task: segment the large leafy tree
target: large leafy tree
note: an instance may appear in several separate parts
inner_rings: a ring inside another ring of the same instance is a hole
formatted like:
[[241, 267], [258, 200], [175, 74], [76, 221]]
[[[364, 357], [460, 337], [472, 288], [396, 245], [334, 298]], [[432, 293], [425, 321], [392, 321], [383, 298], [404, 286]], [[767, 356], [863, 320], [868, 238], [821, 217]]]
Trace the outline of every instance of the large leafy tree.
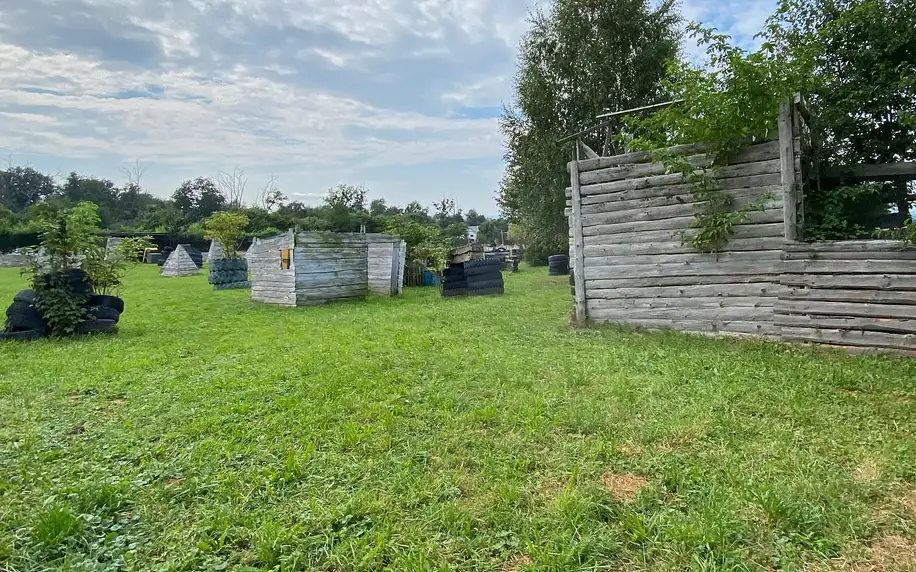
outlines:
[[[558, 140], [595, 122], [595, 116], [606, 110], [620, 110], [656, 102], [664, 96], [660, 84], [666, 72], [666, 63], [678, 55], [680, 18], [673, 0], [664, 0], [654, 8], [649, 0], [554, 0], [548, 8], [535, 11], [530, 18], [530, 29], [521, 42], [518, 71], [515, 83], [515, 104], [506, 108], [500, 125], [507, 141], [506, 172], [499, 191], [498, 201], [507, 219], [525, 227], [530, 260], [543, 262], [548, 255], [568, 250], [568, 232], [564, 209], [564, 188], [570, 184], [566, 164], [571, 157], [568, 145], [559, 145]], [[603, 142], [597, 135], [586, 142], [600, 149]]]
[[[911, 0], [782, 0], [778, 11], [770, 20], [765, 36], [780, 51], [809, 68], [809, 84], [801, 87], [810, 93], [822, 164], [836, 166], [916, 160], [916, 12], [916, 4]], [[868, 235], [887, 210], [887, 204], [895, 204], [903, 217], [914, 200], [905, 183], [897, 182], [878, 184], [852, 185], [828, 181], [824, 186], [807, 189], [806, 235], [810, 238], [843, 238]]]
[[30, 167], [12, 166], [8, 169], [0, 172], [0, 204], [14, 212], [21, 212], [30, 206], [58, 192], [58, 188], [53, 177], [39, 172]]

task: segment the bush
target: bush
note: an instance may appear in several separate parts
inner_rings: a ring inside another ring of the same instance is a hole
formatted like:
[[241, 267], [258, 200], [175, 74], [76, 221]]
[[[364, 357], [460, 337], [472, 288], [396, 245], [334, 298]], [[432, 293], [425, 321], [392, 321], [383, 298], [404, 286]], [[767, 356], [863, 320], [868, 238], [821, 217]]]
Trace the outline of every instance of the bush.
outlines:
[[205, 237], [218, 242], [222, 248], [224, 256], [228, 259], [238, 258], [237, 252], [241, 246], [249, 223], [248, 217], [244, 213], [220, 211], [213, 214], [203, 221], [202, 225], [205, 231]]

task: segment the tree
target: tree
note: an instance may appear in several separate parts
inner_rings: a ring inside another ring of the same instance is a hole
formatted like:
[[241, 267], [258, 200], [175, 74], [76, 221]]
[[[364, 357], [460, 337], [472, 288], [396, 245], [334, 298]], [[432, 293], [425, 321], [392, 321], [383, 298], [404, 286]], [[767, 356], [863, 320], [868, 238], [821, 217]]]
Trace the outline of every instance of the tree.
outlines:
[[[229, 173], [220, 171], [217, 176], [216, 186], [224, 199], [224, 204], [231, 209], [238, 209], [242, 207], [244, 195], [248, 180], [243, 171], [237, 166]], [[273, 175], [271, 181], [273, 183]]]
[[15, 212], [22, 212], [30, 206], [57, 193], [58, 189], [53, 177], [41, 173], [30, 167], [11, 166], [5, 171], [0, 171], [0, 204]]
[[240, 248], [249, 224], [249, 219], [244, 213], [222, 211], [213, 214], [202, 222], [205, 230], [205, 238], [217, 241], [221, 247], [226, 259], [235, 259]]
[[[499, 189], [498, 202], [504, 214], [510, 221], [521, 222], [530, 230], [528, 254], [534, 262], [545, 263], [548, 255], [568, 250], [564, 190], [570, 182], [566, 164], [570, 157], [569, 148], [556, 141], [596, 122], [595, 117], [607, 109], [618, 110], [654, 103], [663, 98], [660, 82], [666, 73], [666, 63], [678, 54], [680, 18], [675, 9], [673, 0], [664, 0], [653, 10], [649, 0], [553, 0], [548, 10], [538, 9], [530, 18], [531, 28], [521, 42], [515, 89], [516, 106], [506, 108], [501, 119], [501, 129], [507, 141], [506, 173]], [[604, 141], [595, 135], [585, 141], [600, 149]]]
[[209, 216], [215, 212], [224, 209], [226, 205], [226, 199], [212, 180], [206, 177], [199, 177], [195, 179], [183, 182], [173, 194], [172, 199], [173, 204], [182, 214], [187, 223], [197, 222]]
[[366, 196], [367, 192], [364, 187], [345, 184], [340, 184], [329, 190], [324, 200], [327, 205], [333, 208], [338, 208], [350, 211], [366, 211]]
[[[913, 121], [916, 99], [916, 3], [897, 0], [782, 0], [776, 14], [769, 20], [765, 37], [783, 57], [805, 65], [807, 82], [798, 88], [808, 92], [814, 115], [813, 127], [820, 146], [820, 164], [842, 165], [916, 160], [916, 126]], [[867, 237], [886, 215], [889, 202], [897, 207], [899, 224], [906, 218], [916, 196], [909, 194], [906, 183], [852, 185], [835, 183], [808, 189], [806, 200], [806, 238], [842, 238]]]
[[482, 224], [487, 220], [485, 216], [478, 214], [476, 210], [470, 209], [465, 215], [465, 222], [470, 226], [478, 226]]
[[486, 220], [478, 226], [477, 242], [483, 244], [501, 244], [504, 240], [504, 236], [509, 232], [509, 224], [504, 218], [496, 219]]

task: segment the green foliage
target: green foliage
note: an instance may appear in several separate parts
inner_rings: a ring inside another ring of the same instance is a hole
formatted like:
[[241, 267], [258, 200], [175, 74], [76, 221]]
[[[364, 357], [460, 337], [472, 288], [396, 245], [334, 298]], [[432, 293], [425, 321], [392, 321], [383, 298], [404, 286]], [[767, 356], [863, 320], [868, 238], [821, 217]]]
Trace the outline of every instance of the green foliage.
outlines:
[[211, 240], [216, 240], [222, 247], [224, 256], [228, 259], [234, 259], [238, 257], [237, 253], [240, 248], [249, 225], [249, 218], [241, 212], [233, 212], [221, 211], [213, 214], [202, 222], [205, 233], [205, 237]]
[[[530, 28], [523, 38], [519, 50], [519, 68], [515, 83], [515, 106], [505, 108], [500, 126], [506, 140], [506, 172], [499, 189], [498, 202], [508, 221], [523, 224], [527, 231], [527, 254], [532, 262], [546, 262], [547, 256], [568, 250], [568, 229], [565, 208], [564, 189], [570, 184], [566, 163], [570, 159], [569, 146], [556, 143], [563, 137], [595, 123], [595, 116], [608, 109], [624, 109], [657, 102], [664, 97], [660, 82], [666, 73], [666, 62], [677, 56], [680, 19], [672, 1], [664, 0], [653, 9], [649, 0], [553, 0], [546, 9], [538, 9], [529, 17]], [[604, 141], [599, 133], [585, 141], [600, 150]]]
[[886, 240], [899, 240], [909, 247], [916, 247], [916, 222], [911, 217], [904, 222], [903, 228], [895, 229], [880, 229], [874, 232], [874, 237]]
[[98, 244], [99, 221], [98, 208], [93, 202], [81, 202], [74, 207], [47, 212], [39, 218], [41, 247], [47, 260], [47, 266], [52, 272], [67, 269], [79, 263], [79, 257]]
[[31, 286], [38, 294], [34, 305], [47, 323], [52, 335], [60, 337], [70, 336], [76, 333], [78, 326], [90, 317], [84, 306], [88, 299], [85, 295], [74, 292], [70, 274], [65, 270], [57, 270], [51, 271], [41, 270], [33, 272]]
[[411, 262], [419, 262], [437, 270], [441, 270], [445, 267], [449, 253], [452, 247], [451, 239], [437, 227], [423, 224], [406, 215], [398, 215], [389, 220], [386, 233], [400, 236], [407, 246], [406, 259]]
[[82, 265], [92, 282], [95, 293], [105, 295], [119, 295], [123, 280], [130, 269], [138, 265], [141, 258], [145, 251], [156, 247], [151, 237], [124, 237], [114, 248], [108, 249], [100, 245], [91, 248], [87, 253]]

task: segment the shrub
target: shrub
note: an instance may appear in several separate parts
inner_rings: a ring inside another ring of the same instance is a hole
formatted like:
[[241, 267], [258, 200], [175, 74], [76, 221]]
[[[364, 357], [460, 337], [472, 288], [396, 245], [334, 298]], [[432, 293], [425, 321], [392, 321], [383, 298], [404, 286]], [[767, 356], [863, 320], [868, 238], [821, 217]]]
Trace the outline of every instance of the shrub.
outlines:
[[239, 212], [231, 212], [221, 211], [213, 214], [203, 221], [202, 225], [205, 231], [205, 237], [218, 242], [222, 248], [225, 257], [229, 259], [238, 258], [237, 252], [242, 245], [249, 222], [248, 216]]

